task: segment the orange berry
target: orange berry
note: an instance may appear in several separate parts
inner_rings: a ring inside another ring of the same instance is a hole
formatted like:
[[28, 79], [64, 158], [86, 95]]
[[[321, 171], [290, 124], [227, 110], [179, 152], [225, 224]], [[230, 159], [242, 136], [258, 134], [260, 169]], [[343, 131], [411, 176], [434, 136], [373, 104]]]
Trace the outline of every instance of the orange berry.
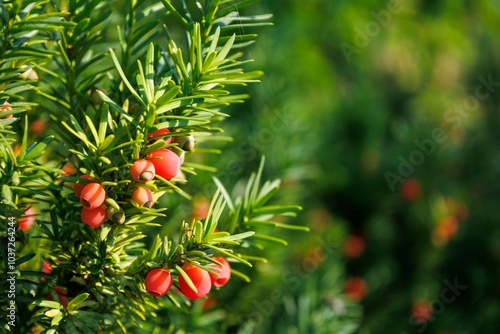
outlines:
[[99, 227], [106, 221], [107, 217], [107, 211], [105, 207], [99, 206], [99, 207], [92, 209], [87, 209], [83, 208], [81, 212], [81, 220], [88, 225], [94, 229]]
[[95, 209], [101, 206], [104, 202], [106, 198], [106, 194], [104, 188], [98, 183], [92, 183], [85, 185], [81, 191], [80, 196], [80, 201], [84, 208], [85, 209]]
[[25, 232], [29, 231], [35, 221], [35, 215], [36, 213], [34, 209], [30, 206], [29, 206], [21, 216], [19, 219], [19, 228]]
[[46, 128], [46, 124], [44, 120], [38, 119], [31, 123], [30, 128], [30, 132], [31, 130], [32, 134], [36, 135], [42, 132]]
[[179, 173], [180, 169], [180, 159], [178, 155], [171, 151], [167, 149], [160, 149], [149, 154], [147, 157], [153, 164], [156, 170], [156, 174], [168, 180], [172, 179]]
[[134, 162], [130, 168], [130, 172], [131, 176], [135, 181], [140, 182], [146, 182], [151, 180], [154, 178], [156, 171], [155, 172], [155, 167], [152, 162], [144, 159], [142, 159]]
[[144, 207], [151, 208], [154, 204], [154, 198], [153, 194], [150, 189], [142, 187], [137, 187], [134, 191], [132, 196], [132, 200], [134, 200], [139, 206]]

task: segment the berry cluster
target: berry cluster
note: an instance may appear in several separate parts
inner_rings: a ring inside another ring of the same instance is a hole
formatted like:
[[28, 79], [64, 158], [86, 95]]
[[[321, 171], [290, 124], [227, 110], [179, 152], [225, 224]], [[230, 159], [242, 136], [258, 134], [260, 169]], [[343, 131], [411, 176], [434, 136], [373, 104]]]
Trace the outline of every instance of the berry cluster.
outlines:
[[[219, 288], [225, 285], [231, 277], [231, 269], [227, 260], [221, 257], [212, 258], [219, 263], [209, 264], [210, 272], [193, 264], [186, 263], [181, 267], [187, 277], [189, 278], [190, 282], [182, 275], [178, 275], [178, 286], [181, 293], [189, 299], [197, 299], [206, 296], [210, 291], [212, 286]], [[165, 295], [170, 289], [173, 284], [173, 278], [168, 268], [155, 268], [148, 272], [145, 281], [146, 290], [151, 296], [158, 297]]]
[[[150, 152], [146, 157], [134, 161], [130, 167], [130, 178], [135, 182], [130, 190], [131, 194], [130, 199], [140, 207], [150, 208], [154, 205], [155, 199], [153, 193], [146, 183], [153, 180], [157, 176], [169, 181], [178, 175], [184, 159], [184, 151], [189, 151], [193, 149], [194, 145], [194, 140], [192, 135], [174, 137], [169, 135], [171, 130], [164, 128], [152, 132], [147, 137], [148, 141], [147, 146], [151, 145], [161, 139], [167, 145], [175, 143], [168, 148], [163, 148]], [[106, 204], [107, 195], [106, 190], [106, 186], [101, 183], [95, 178], [88, 174], [83, 174], [80, 178], [74, 185], [73, 189], [82, 206], [81, 217], [81, 221], [94, 228], [98, 228], [108, 220], [122, 225], [125, 221], [125, 212], [115, 206]], [[180, 154], [173, 152], [173, 147], [180, 148]]]

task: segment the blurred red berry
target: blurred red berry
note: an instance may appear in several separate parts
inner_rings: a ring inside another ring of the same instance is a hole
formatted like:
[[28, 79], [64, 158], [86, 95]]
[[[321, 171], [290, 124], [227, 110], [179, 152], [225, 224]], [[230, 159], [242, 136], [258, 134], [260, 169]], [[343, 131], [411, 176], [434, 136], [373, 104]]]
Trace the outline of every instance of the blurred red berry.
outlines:
[[197, 197], [193, 202], [193, 218], [196, 220], [201, 220], [205, 218], [208, 212], [210, 205], [210, 203], [208, 199], [204, 197]]
[[19, 228], [25, 232], [29, 231], [34, 223], [35, 222], [35, 218], [36, 212], [33, 207], [29, 206], [21, 216], [19, 219]]
[[132, 196], [132, 200], [134, 200], [140, 207], [144, 207], [151, 208], [154, 204], [154, 197], [152, 192], [150, 189], [143, 187], [137, 187], [134, 191]]
[[366, 282], [361, 278], [357, 277], [353, 277], [347, 280], [344, 290], [344, 293], [350, 298], [357, 301], [360, 301], [364, 299], [367, 293], [367, 287]]
[[343, 246], [343, 253], [346, 258], [351, 258], [349, 259], [357, 258], [363, 254], [365, 249], [365, 243], [364, 239], [360, 236], [356, 235], [350, 235], [345, 242]]
[[104, 202], [106, 198], [106, 194], [104, 188], [98, 183], [92, 183], [85, 185], [81, 191], [80, 196], [80, 201], [84, 208], [85, 209], [95, 209], [101, 206]]
[[211, 273], [209, 273], [212, 285], [218, 288], [224, 286], [229, 280], [231, 276], [231, 270], [230, 265], [227, 260], [221, 257], [214, 257], [213, 259], [221, 263], [223, 265], [211, 264], [210, 266], [213, 270], [217, 272], [219, 276], [217, 276]]
[[168, 292], [171, 287], [173, 282], [172, 277], [168, 269], [164, 268], [156, 268], [149, 271], [145, 279], [145, 285], [147, 293], [154, 297], [159, 297], [164, 295]]
[[131, 176], [135, 181], [143, 183], [152, 180], [154, 177], [156, 172], [153, 163], [147, 160], [143, 159], [134, 162], [130, 168], [130, 172]]
[[420, 300], [415, 303], [412, 308], [412, 317], [418, 322], [424, 322], [429, 320], [432, 316], [432, 305], [429, 301], [425, 300]]
[[40, 133], [45, 130], [46, 126], [46, 122], [40, 119], [39, 119], [34, 121], [33, 121], [30, 126], [30, 130], [32, 134], [36, 135]]
[[400, 189], [400, 193], [403, 199], [407, 201], [413, 201], [419, 198], [421, 194], [421, 186], [419, 181], [415, 179], [409, 178], [411, 179], [408, 179], [402, 183]]
[[147, 157], [153, 164], [156, 170], [156, 174], [168, 180], [172, 179], [179, 173], [180, 169], [180, 159], [178, 155], [171, 151], [167, 149], [160, 149], [149, 154]]
[[70, 162], [66, 162], [63, 166], [62, 168], [63, 174], [62, 172], [61, 176], [68, 176], [73, 175], [76, 173], [76, 169], [74, 165]]
[[193, 265], [189, 264], [184, 264], [182, 268], [186, 273], [191, 280], [195, 287], [196, 287], [197, 291], [192, 290], [183, 277], [179, 274], [179, 286], [182, 293], [187, 297], [191, 299], [197, 299], [203, 297], [208, 294], [211, 288], [211, 281], [209, 273], [205, 270]]

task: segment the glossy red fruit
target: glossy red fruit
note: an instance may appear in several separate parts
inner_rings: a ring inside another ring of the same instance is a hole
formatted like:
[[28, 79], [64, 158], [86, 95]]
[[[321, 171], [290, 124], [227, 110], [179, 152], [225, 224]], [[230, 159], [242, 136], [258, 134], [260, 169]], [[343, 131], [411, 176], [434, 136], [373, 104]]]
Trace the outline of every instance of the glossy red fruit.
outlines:
[[179, 173], [180, 169], [180, 159], [178, 155], [171, 151], [167, 149], [160, 149], [149, 154], [147, 157], [153, 164], [156, 170], [156, 174], [168, 180], [172, 179]]
[[134, 200], [139, 206], [144, 207], [151, 208], [154, 204], [154, 198], [153, 194], [150, 189], [143, 187], [137, 187], [134, 191], [132, 196], [132, 200]]
[[184, 295], [190, 299], [197, 299], [203, 297], [208, 294], [211, 288], [211, 280], [208, 272], [205, 270], [193, 265], [189, 264], [184, 264], [182, 268], [186, 273], [193, 283], [197, 290], [197, 291], [191, 289], [183, 277], [179, 274], [179, 286], [181, 291]]
[[362, 278], [356, 277], [352, 277], [347, 281], [344, 289], [344, 293], [349, 297], [354, 300], [359, 301], [365, 298], [365, 297], [367, 293], [367, 287], [366, 283]]
[[218, 288], [224, 286], [229, 280], [231, 276], [231, 270], [230, 265], [227, 260], [221, 257], [214, 257], [213, 259], [221, 263], [223, 265], [212, 264], [210, 265], [213, 270], [217, 272], [219, 276], [213, 275], [215, 274], [209, 273], [209, 274], [211, 281], [211, 283], [213, 286]]
[[164, 268], [155, 268], [148, 272], [145, 281], [145, 285], [147, 293], [154, 297], [159, 297], [164, 295], [168, 292], [171, 287], [173, 282], [172, 277], [168, 269]]
[[[81, 192], [84, 187], [90, 183], [75, 183], [73, 187], [75, 195], [79, 198], [80, 198]], [[87, 174], [83, 174], [85, 175], [80, 176], [80, 178], [86, 180], [95, 181], [95, 179], [89, 175]], [[64, 172], [64, 167], [63, 170]]]
[[154, 178], [156, 171], [155, 172], [155, 167], [151, 161], [143, 159], [134, 162], [130, 168], [130, 172], [131, 176], [135, 181], [140, 182], [146, 182], [151, 180]]
[[22, 231], [26, 232], [30, 230], [35, 221], [35, 216], [36, 212], [30, 205], [21, 216], [19, 219], [19, 227]]
[[106, 221], [107, 217], [107, 209], [101, 206], [94, 209], [87, 209], [83, 208], [81, 212], [81, 220], [88, 225], [93, 228], [97, 228], [99, 227]]
[[148, 144], [151, 144], [155, 142], [160, 139], [161, 139], [165, 140], [167, 144], [170, 144], [172, 142], [172, 138], [171, 136], [167, 137], [167, 133], [168, 135], [170, 132], [170, 130], [166, 128], [162, 128], [154, 131], [149, 134], [147, 138], [150, 140]]
[[106, 194], [104, 188], [98, 183], [91, 183], [86, 185], [85, 185], [81, 191], [80, 196], [80, 201], [84, 208], [89, 210], [98, 208], [103, 204], [106, 198]]

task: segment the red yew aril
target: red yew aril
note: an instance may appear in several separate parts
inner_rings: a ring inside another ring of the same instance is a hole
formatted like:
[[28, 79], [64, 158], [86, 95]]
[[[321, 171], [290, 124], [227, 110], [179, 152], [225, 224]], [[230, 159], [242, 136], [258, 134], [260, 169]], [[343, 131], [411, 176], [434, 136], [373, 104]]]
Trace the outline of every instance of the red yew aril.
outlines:
[[85, 209], [95, 209], [101, 206], [104, 202], [106, 198], [106, 194], [104, 188], [98, 183], [92, 183], [85, 185], [81, 191], [80, 196], [80, 201], [84, 208]]
[[197, 299], [203, 297], [208, 294], [211, 288], [211, 281], [209, 273], [205, 270], [196, 266], [189, 264], [184, 264], [182, 268], [186, 273], [198, 291], [193, 291], [181, 274], [179, 277], [179, 286], [181, 291], [184, 295], [190, 299]]
[[168, 180], [172, 179], [179, 173], [180, 169], [180, 159], [178, 155], [171, 151], [167, 149], [160, 149], [149, 154], [147, 157], [153, 164], [156, 170], [156, 174]]
[[155, 167], [152, 162], [144, 159], [142, 159], [134, 162], [130, 168], [130, 172], [131, 176], [135, 181], [143, 183], [151, 180], [154, 178], [156, 171], [155, 172]]
[[421, 194], [421, 187], [420, 182], [416, 179], [411, 178], [409, 179], [408, 179], [402, 183], [400, 189], [400, 193], [403, 199], [409, 202], [415, 200], [419, 198]]
[[149, 134], [147, 138], [150, 140], [148, 144], [151, 144], [155, 142], [160, 139], [164, 139], [167, 144], [169, 144], [172, 142], [172, 138], [171, 136], [167, 138], [167, 136], [166, 135], [170, 133], [170, 130], [166, 128], [162, 128], [154, 131]]
[[356, 235], [352, 235], [348, 237], [343, 246], [343, 252], [345, 256], [346, 257], [352, 259], [357, 258], [362, 255], [365, 249], [365, 243], [364, 239], [360, 236]]
[[154, 198], [153, 194], [150, 189], [143, 187], [137, 187], [134, 191], [132, 196], [132, 200], [134, 200], [140, 207], [144, 207], [151, 208], [154, 204]]
[[[73, 187], [75, 195], [79, 198], [80, 198], [81, 192], [84, 187], [90, 183], [77, 183], [79, 182], [75, 183]], [[83, 174], [85, 175], [80, 176], [80, 179], [95, 181], [95, 179], [89, 175], [87, 174]]]
[[94, 209], [87, 209], [83, 208], [81, 212], [81, 220], [88, 225], [94, 229], [99, 227], [106, 221], [107, 217], [107, 209], [101, 206]]
[[415, 303], [412, 308], [412, 316], [415, 320], [418, 323], [425, 322], [431, 319], [432, 315], [433, 308], [431, 303], [429, 301], [425, 300], [420, 300]]
[[171, 287], [173, 282], [172, 277], [168, 269], [164, 268], [155, 268], [148, 272], [145, 280], [145, 284], [147, 293], [154, 297], [159, 297], [164, 295], [168, 292]]
[[31, 229], [32, 226], [35, 221], [35, 216], [36, 212], [30, 205], [21, 216], [19, 219], [19, 227], [22, 231], [26, 232]]
[[367, 287], [366, 283], [362, 278], [356, 277], [352, 277], [347, 281], [344, 289], [344, 293], [349, 297], [354, 300], [359, 301], [365, 298], [365, 297], [367, 293]]
[[224, 286], [229, 280], [231, 276], [231, 270], [230, 265], [227, 260], [221, 257], [214, 257], [213, 259], [221, 263], [223, 265], [211, 264], [210, 266], [214, 271], [218, 273], [219, 276], [215, 275], [216, 274], [209, 273], [212, 285], [218, 288]]

